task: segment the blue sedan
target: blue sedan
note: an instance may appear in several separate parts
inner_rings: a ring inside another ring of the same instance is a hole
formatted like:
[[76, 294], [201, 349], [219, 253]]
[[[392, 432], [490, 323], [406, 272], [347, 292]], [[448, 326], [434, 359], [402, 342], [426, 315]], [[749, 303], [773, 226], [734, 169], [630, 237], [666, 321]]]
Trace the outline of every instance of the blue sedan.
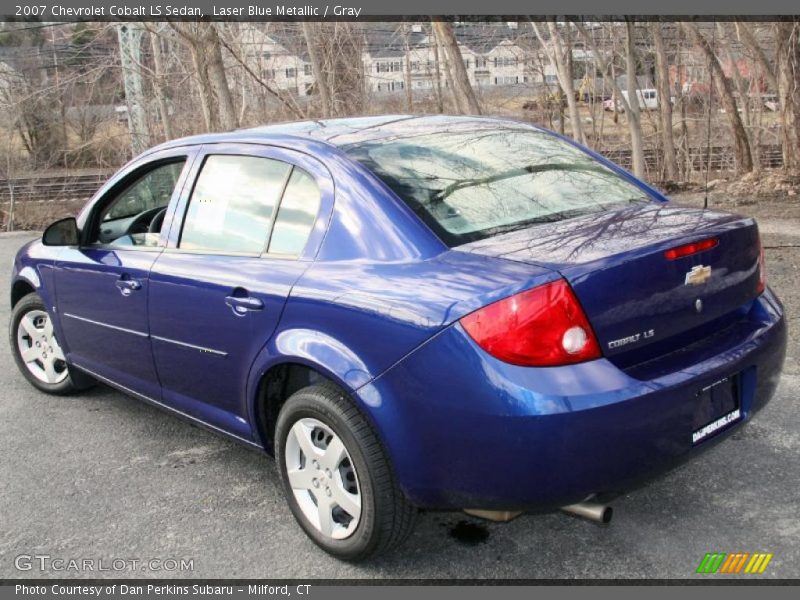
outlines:
[[548, 131], [513, 121], [490, 118], [387, 116], [296, 123], [180, 139], [149, 150], [125, 166], [102, 187], [76, 218], [61, 219], [19, 252], [14, 263], [10, 339], [20, 371], [34, 386], [48, 393], [67, 394], [99, 381], [275, 456], [288, 503], [301, 528], [323, 549], [343, 559], [362, 559], [395, 546], [409, 534], [418, 509], [462, 509], [501, 520], [523, 511], [567, 510], [602, 521], [610, 518], [604, 500], [691, 457], [735, 431], [769, 401], [777, 385], [785, 354], [786, 327], [781, 304], [767, 286], [758, 228], [752, 218], [675, 206], [646, 184], [592, 152]]

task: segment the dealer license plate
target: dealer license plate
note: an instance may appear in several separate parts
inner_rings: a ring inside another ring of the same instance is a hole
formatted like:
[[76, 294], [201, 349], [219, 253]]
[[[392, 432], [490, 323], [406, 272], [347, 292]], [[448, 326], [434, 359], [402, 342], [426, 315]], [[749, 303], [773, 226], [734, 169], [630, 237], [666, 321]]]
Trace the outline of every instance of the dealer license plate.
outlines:
[[693, 416], [692, 429], [692, 443], [697, 444], [719, 432], [741, 419], [740, 395], [739, 374], [716, 381], [698, 392]]

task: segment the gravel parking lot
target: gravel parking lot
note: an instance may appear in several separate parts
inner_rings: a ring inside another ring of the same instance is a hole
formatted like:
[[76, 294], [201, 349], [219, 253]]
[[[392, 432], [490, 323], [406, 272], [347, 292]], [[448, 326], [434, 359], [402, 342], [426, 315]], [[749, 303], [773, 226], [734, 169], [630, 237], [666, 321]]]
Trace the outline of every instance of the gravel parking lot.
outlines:
[[[407, 544], [390, 555], [368, 564], [351, 565], [339, 562], [320, 552], [296, 525], [282, 497], [272, 460], [103, 386], [73, 398], [54, 398], [35, 391], [17, 371], [6, 342], [0, 344], [0, 499], [0, 577], [186, 576], [208, 578], [647, 578], [722, 577], [694, 573], [705, 552], [771, 552], [775, 555], [764, 575], [747, 577], [800, 578], [800, 426], [800, 371], [795, 333], [800, 299], [797, 271], [800, 249], [800, 215], [759, 207], [767, 252], [769, 283], [787, 304], [792, 341], [778, 397], [753, 421], [729, 440], [668, 475], [615, 501], [615, 519], [606, 527], [561, 514], [523, 516], [507, 524], [486, 523], [459, 513], [425, 513]], [[103, 560], [107, 566], [115, 559], [193, 559], [193, 571], [65, 571], [15, 568], [15, 558], [21, 555], [47, 555], [53, 558]], [[0, 234], [0, 321], [7, 327], [10, 263], [18, 247], [32, 236]]]

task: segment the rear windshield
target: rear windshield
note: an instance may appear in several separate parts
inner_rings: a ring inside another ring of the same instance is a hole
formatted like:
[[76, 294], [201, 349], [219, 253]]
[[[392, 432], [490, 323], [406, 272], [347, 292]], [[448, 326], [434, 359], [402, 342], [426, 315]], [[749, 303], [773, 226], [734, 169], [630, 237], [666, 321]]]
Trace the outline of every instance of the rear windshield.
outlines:
[[347, 154], [374, 172], [432, 228], [443, 241], [451, 247], [543, 222], [552, 222], [648, 199], [644, 191], [578, 149], [550, 134], [538, 131], [499, 128], [486, 130], [442, 132], [361, 143], [344, 148]]

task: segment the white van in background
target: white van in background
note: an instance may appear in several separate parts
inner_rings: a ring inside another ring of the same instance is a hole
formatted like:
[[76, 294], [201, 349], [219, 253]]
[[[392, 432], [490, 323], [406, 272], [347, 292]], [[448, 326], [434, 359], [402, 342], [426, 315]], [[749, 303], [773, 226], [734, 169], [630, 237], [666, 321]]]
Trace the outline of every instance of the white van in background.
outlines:
[[[637, 95], [639, 102], [639, 108], [643, 110], [656, 110], [658, 107], [658, 91], [653, 88], [644, 88], [637, 90]], [[619, 101], [613, 98], [603, 102], [604, 110], [610, 111], [624, 112], [624, 105]], [[630, 101], [628, 92], [623, 90], [622, 93], [626, 101]]]

